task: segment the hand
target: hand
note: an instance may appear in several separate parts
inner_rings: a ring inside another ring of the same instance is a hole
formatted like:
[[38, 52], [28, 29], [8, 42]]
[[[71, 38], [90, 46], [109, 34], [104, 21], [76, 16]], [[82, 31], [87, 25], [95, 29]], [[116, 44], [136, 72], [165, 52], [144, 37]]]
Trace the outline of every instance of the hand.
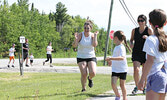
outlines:
[[149, 36], [145, 35], [142, 35], [144, 36], [141, 38], [145, 39]]
[[100, 32], [98, 31], [94, 32], [94, 34], [96, 35]]
[[112, 61], [109, 61], [107, 62], [109, 67], [110, 66], [112, 65]]
[[108, 57], [104, 60], [109, 61], [110, 61], [110, 57]]
[[138, 87], [138, 90], [144, 90], [145, 81], [140, 80], [137, 87]]
[[76, 40], [78, 40], [78, 34], [77, 31], [74, 35]]

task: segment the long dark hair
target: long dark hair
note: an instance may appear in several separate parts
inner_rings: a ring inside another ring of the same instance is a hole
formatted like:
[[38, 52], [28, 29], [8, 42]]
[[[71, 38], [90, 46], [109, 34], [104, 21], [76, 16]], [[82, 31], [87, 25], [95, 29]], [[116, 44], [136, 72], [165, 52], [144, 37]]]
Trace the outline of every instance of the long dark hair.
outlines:
[[139, 18], [142, 18], [145, 22], [146, 25], [147, 23], [147, 17], [145, 15], [141, 14], [142, 15], [139, 15], [137, 20], [139, 20]]
[[119, 30], [115, 32], [114, 33], [114, 37], [117, 37], [120, 41], [124, 41], [126, 47], [128, 48], [129, 52], [131, 52], [131, 50], [127, 43], [126, 38], [126, 37], [123, 33], [123, 31]]
[[149, 13], [149, 20], [151, 24], [155, 27], [154, 29], [154, 33], [157, 38], [158, 38], [159, 42], [159, 50], [160, 52], [164, 52], [167, 51], [167, 37], [164, 31], [159, 29], [162, 28], [164, 25], [166, 21], [166, 15], [164, 11], [160, 9], [155, 9]]

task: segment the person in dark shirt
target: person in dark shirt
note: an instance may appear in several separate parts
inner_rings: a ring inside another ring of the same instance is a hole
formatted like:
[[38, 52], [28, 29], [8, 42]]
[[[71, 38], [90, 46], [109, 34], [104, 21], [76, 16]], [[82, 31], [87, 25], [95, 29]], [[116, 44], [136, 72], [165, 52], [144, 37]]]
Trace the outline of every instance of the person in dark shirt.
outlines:
[[26, 59], [26, 65], [24, 66], [29, 67], [28, 62], [28, 56], [29, 48], [28, 39], [25, 39], [25, 43], [23, 45], [23, 63]]
[[[130, 42], [130, 47], [133, 48], [132, 53], [132, 58], [134, 70], [134, 78], [135, 84], [136, 86], [132, 92], [132, 94], [136, 94], [138, 90], [137, 87], [137, 85], [140, 79], [139, 70], [140, 70], [140, 66], [141, 64], [144, 68], [144, 64], [146, 60], [146, 55], [144, 51], [143, 53], [143, 49], [144, 43], [145, 41], [148, 36], [153, 34], [150, 28], [148, 28], [146, 24], [147, 24], [147, 20], [146, 16], [142, 14], [143, 15], [139, 15], [137, 20], [139, 25], [139, 27], [133, 29], [132, 32]], [[143, 91], [143, 94], [145, 94], [145, 88]]]

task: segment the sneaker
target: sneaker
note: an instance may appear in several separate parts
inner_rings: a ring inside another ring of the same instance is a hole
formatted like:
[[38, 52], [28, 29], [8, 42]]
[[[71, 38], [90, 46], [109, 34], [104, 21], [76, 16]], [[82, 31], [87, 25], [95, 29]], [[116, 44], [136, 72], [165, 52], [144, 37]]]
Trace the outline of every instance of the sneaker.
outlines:
[[45, 62], [43, 62], [43, 67], [45, 64]]
[[146, 89], [144, 87], [143, 94], [146, 94]]
[[120, 97], [115, 97], [115, 100], [120, 100]]
[[29, 67], [29, 65], [27, 64], [24, 66]]
[[133, 95], [136, 95], [138, 90], [136, 86], [132, 92]]
[[11, 65], [6, 66], [9, 68], [10, 66]]
[[50, 67], [53, 67], [53, 65], [50, 65]]
[[14, 65], [11, 66], [14, 68]]
[[82, 89], [81, 92], [85, 92], [86, 90], [87, 89]]
[[89, 81], [88, 85], [91, 89], [93, 86], [93, 80], [90, 80], [88, 75], [88, 83]]

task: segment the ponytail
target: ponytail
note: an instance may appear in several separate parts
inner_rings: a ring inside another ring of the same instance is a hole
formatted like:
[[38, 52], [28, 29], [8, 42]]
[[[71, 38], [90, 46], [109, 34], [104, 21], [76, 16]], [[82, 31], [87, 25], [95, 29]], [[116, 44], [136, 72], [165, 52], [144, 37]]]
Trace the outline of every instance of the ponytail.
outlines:
[[123, 38], [125, 45], [128, 49], [131, 54], [131, 50], [128, 44], [127, 43], [126, 38], [123, 34]]
[[167, 44], [166, 46], [167, 40], [167, 34], [166, 36], [164, 31], [159, 29], [156, 24], [155, 27], [154, 32], [159, 41], [159, 51], [162, 52], [166, 52], [167, 50]]

